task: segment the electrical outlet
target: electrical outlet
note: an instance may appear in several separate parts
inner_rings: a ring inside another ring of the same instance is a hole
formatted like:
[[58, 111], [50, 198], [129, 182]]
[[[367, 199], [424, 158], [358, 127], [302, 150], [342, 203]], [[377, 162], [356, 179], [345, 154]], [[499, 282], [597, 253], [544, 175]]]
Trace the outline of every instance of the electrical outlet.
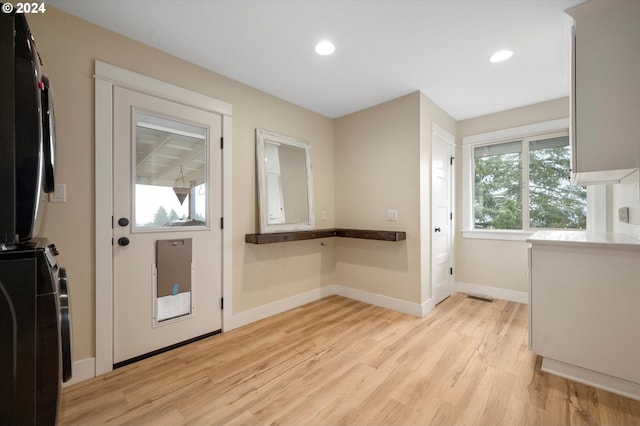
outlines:
[[322, 210], [321, 213], [321, 219], [322, 221], [326, 221], [327, 219], [327, 214], [326, 210]]
[[629, 207], [622, 207], [618, 209], [618, 211], [619, 221], [623, 223], [629, 223]]

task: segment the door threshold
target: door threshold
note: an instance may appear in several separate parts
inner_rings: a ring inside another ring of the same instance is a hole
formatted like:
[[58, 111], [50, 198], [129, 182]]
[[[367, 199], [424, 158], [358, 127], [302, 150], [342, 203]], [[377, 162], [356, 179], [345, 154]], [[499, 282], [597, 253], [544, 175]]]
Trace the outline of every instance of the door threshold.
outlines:
[[222, 330], [217, 330], [212, 332], [201, 335], [178, 343], [162, 348], [113, 364], [113, 368], [114, 370], [134, 363], [154, 356], [189, 344], [218, 334], [221, 334]]

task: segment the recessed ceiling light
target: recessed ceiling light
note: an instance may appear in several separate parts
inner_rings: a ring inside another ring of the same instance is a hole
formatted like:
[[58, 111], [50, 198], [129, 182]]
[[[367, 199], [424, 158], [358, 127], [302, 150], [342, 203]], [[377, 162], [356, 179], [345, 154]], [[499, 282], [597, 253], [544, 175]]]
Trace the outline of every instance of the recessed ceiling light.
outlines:
[[317, 54], [325, 56], [334, 53], [335, 49], [335, 48], [334, 44], [328, 41], [321, 41], [315, 46], [315, 50]]
[[502, 62], [510, 58], [513, 54], [514, 53], [510, 50], [502, 50], [495, 53], [489, 58], [490, 62], [495, 63]]

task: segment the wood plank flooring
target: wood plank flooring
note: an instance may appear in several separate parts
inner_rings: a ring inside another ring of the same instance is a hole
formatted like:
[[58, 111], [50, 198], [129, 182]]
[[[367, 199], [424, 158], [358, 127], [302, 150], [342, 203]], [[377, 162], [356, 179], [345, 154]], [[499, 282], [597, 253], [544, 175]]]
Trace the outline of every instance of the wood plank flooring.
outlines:
[[527, 350], [527, 305], [497, 300], [492, 303], [469, 298], [459, 293], [442, 302], [429, 316], [421, 319], [337, 296], [330, 297], [229, 332], [215, 336], [116, 370], [106, 375], [67, 388], [63, 391], [60, 425], [128, 424], [133, 425], [268, 425], [636, 425], [640, 424], [640, 402], [540, 372], [541, 359]]

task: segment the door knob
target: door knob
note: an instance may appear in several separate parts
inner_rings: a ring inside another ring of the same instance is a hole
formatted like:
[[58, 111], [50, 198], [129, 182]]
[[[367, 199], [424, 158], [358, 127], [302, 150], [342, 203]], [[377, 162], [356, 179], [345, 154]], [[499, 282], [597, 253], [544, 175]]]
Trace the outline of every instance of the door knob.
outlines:
[[435, 232], [441, 232], [441, 228], [440, 227], [436, 227], [434, 231]]
[[123, 217], [119, 219], [118, 220], [118, 225], [123, 227], [128, 225], [129, 224], [129, 220], [127, 218]]
[[127, 246], [130, 242], [130, 240], [126, 237], [120, 237], [117, 242], [121, 246]]

